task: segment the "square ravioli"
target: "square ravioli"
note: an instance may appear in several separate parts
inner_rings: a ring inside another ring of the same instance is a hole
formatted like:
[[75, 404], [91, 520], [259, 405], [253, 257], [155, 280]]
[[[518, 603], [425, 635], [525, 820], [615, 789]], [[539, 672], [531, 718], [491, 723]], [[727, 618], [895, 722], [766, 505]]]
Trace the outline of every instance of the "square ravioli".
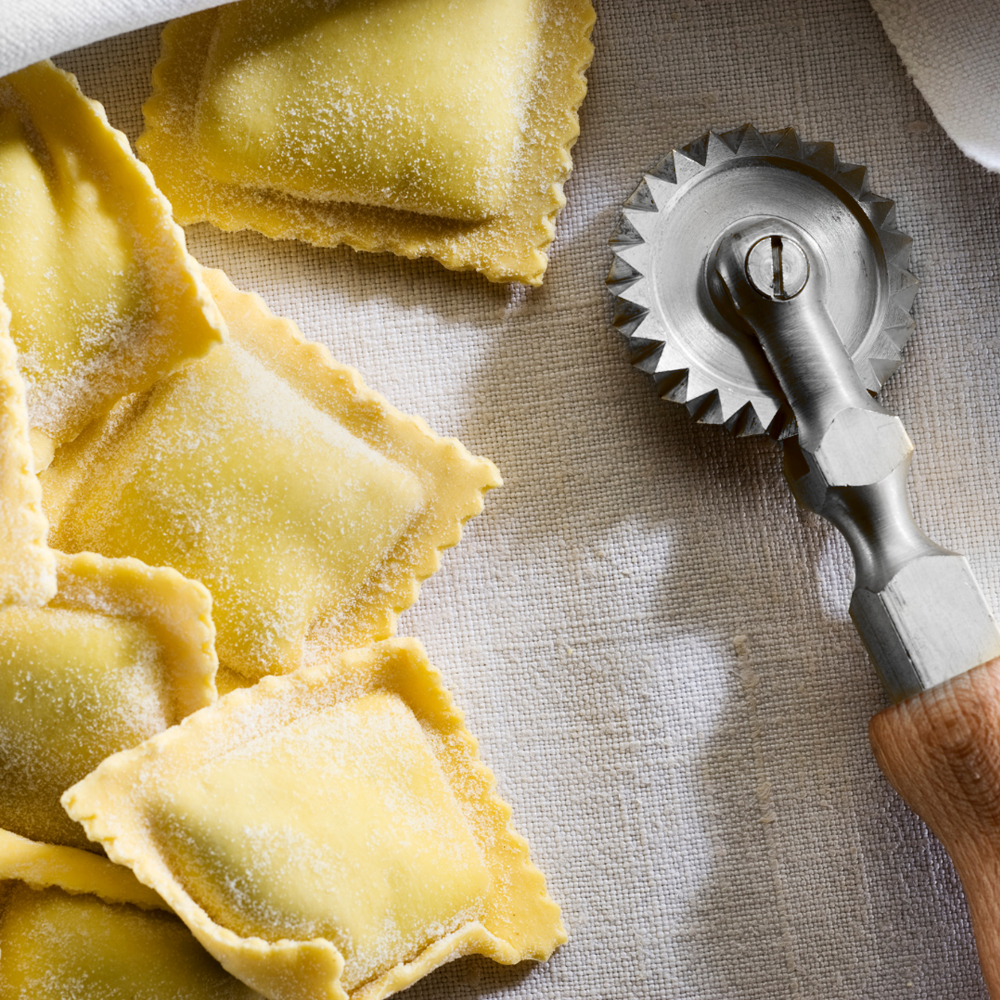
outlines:
[[31, 605], [41, 605], [51, 598], [56, 590], [55, 557], [47, 544], [48, 523], [42, 511], [40, 485], [34, 471], [34, 462], [30, 444], [27, 408], [23, 381], [17, 369], [16, 348], [9, 334], [10, 313], [2, 299], [3, 284], [0, 276], [0, 607], [9, 602]]
[[509, 825], [510, 808], [493, 794], [494, 783], [439, 676], [415, 640], [390, 640], [282, 678], [266, 678], [249, 690], [234, 692], [174, 729], [108, 760], [62, 797], [65, 808], [108, 853], [164, 898], [206, 948], [235, 975], [271, 1000], [376, 1000], [402, 989], [445, 962], [464, 954], [481, 954], [506, 964], [547, 957], [565, 938], [557, 906], [545, 892], [544, 878], [529, 861], [527, 844]]
[[124, 394], [142, 390], [190, 358], [200, 356], [224, 336], [222, 322], [185, 249], [183, 233], [173, 221], [169, 204], [157, 189], [147, 168], [134, 157], [124, 136], [111, 128], [100, 105], [84, 97], [73, 77], [44, 61], [0, 79], [0, 266], [20, 370], [26, 384], [32, 440], [38, 469], [47, 465], [54, 448], [76, 436], [85, 425], [108, 410]]
[[38, 841], [92, 848], [82, 829], [67, 817], [60, 804], [61, 794], [111, 754], [132, 747], [215, 701], [215, 657], [208, 591], [171, 569], [152, 569], [133, 559], [109, 560], [89, 553], [70, 557], [58, 553], [58, 592], [46, 607], [10, 606], [0, 608], [0, 827]]
[[162, 57], [154, 72], [154, 95], [144, 108], [147, 128], [137, 146], [183, 222], [210, 221], [226, 230], [252, 228], [274, 238], [298, 238], [324, 247], [346, 243], [359, 250], [434, 257], [450, 269], [478, 269], [491, 280], [540, 284], [571, 164], [569, 150], [579, 133], [577, 110], [584, 96], [594, 12], [588, 0], [342, 0], [336, 4], [303, 5], [295, 0], [244, 0], [171, 22], [164, 31]]
[[260, 1000], [260, 995], [229, 975], [209, 956], [156, 893], [139, 883], [128, 870], [97, 856], [70, 848], [34, 843], [0, 830], [0, 1000]]
[[405, 416], [363, 385], [356, 371], [334, 363], [323, 346], [305, 341], [291, 322], [273, 317], [256, 296], [238, 292], [221, 272], [206, 272], [206, 279], [230, 327], [230, 342], [164, 380], [143, 396], [126, 401], [61, 452], [42, 478], [44, 507], [51, 521], [53, 544], [67, 551], [91, 550], [110, 556], [134, 556], [152, 565], [169, 565], [211, 590], [220, 663], [250, 678], [296, 669], [309, 648], [343, 649], [391, 635], [397, 612], [415, 601], [420, 581], [438, 569], [441, 548], [457, 543], [463, 522], [483, 508], [483, 492], [501, 481], [492, 463], [471, 456], [458, 441], [436, 437], [419, 418]]

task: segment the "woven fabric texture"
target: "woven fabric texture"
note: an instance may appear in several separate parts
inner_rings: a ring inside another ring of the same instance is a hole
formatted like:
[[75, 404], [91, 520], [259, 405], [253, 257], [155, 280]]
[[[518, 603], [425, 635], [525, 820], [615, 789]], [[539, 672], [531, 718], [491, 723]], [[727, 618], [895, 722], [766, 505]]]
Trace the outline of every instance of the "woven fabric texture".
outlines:
[[[333, 350], [397, 405], [496, 461], [506, 480], [400, 622], [400, 633], [419, 636], [455, 694], [565, 916], [571, 939], [548, 963], [509, 968], [470, 958], [441, 969], [409, 992], [410, 1000], [780, 1000], [981, 1000], [985, 998], [960, 886], [945, 853], [884, 782], [867, 748], [866, 720], [886, 704], [847, 613], [853, 571], [847, 547], [831, 527], [796, 508], [781, 477], [778, 449], [766, 439], [739, 440], [691, 422], [682, 407], [658, 401], [610, 327], [607, 242], [621, 204], [654, 161], [710, 127], [797, 125], [806, 137], [834, 140], [843, 157], [870, 164], [872, 188], [897, 200], [900, 226], [913, 236], [917, 329], [904, 365], [883, 394], [917, 444], [911, 487], [916, 517], [934, 539], [968, 555], [991, 604], [1000, 606], [1000, 544], [996, 518], [1000, 349], [995, 215], [1000, 180], [963, 156], [936, 122], [866, 0], [601, 0], [573, 175], [544, 287], [529, 291], [447, 271], [435, 264], [190, 227], [189, 248]], [[134, 141], [159, 42], [155, 26], [58, 56]]]
[[66, 49], [104, 39], [163, 20], [219, 5], [220, 0], [102, 0], [82, 3], [78, 0], [4, 0], [0, 13], [0, 75], [6, 74]]
[[1000, 20], [996, 5], [988, 0], [871, 0], [887, 33], [938, 120], [965, 153], [995, 171], [1000, 171]]

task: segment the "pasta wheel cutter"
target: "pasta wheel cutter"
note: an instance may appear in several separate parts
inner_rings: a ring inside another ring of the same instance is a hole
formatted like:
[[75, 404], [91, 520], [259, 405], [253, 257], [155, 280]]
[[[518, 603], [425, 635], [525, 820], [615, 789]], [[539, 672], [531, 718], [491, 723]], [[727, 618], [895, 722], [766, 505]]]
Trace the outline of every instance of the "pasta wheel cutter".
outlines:
[[965, 558], [932, 542], [914, 522], [905, 491], [913, 446], [900, 420], [884, 409], [874, 396], [899, 363], [913, 324], [909, 312], [917, 281], [906, 269], [911, 239], [894, 227], [894, 203], [869, 191], [865, 167], [840, 160], [832, 143], [803, 141], [793, 129], [765, 133], [748, 126], [728, 132], [710, 132], [663, 158], [629, 197], [611, 241], [615, 259], [607, 280], [615, 298], [615, 324], [628, 339], [636, 365], [651, 375], [660, 396], [682, 403], [700, 422], [724, 425], [739, 436], [766, 433], [783, 442], [785, 477], [800, 504], [830, 520], [844, 535], [853, 553], [856, 573], [850, 615], [894, 705], [871, 719], [870, 738], [878, 762], [893, 785], [947, 847], [965, 886], [984, 975], [994, 1000], [1000, 1000], [1000, 659], [1000, 631]]

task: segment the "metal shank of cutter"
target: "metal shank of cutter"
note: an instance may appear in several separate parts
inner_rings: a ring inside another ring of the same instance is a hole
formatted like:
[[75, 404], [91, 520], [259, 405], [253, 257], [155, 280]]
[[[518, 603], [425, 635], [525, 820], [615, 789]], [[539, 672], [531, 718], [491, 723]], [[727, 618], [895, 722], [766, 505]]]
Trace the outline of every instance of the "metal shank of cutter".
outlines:
[[794, 417], [759, 345], [750, 333], [735, 328], [720, 313], [709, 291], [708, 269], [716, 239], [742, 219], [753, 216], [783, 217], [813, 235], [830, 266], [832, 285], [827, 299], [831, 315], [864, 386], [874, 395], [901, 363], [901, 352], [914, 326], [909, 313], [918, 281], [906, 270], [911, 240], [894, 227], [894, 203], [868, 190], [865, 166], [841, 161], [831, 142], [804, 142], [792, 128], [766, 133], [747, 125], [731, 131], [711, 132], [669, 154], [647, 174], [627, 202], [610, 242], [615, 256], [607, 281], [615, 297], [615, 326], [628, 337], [635, 365], [652, 375], [661, 396], [684, 404], [698, 422], [723, 425], [738, 435], [767, 433], [778, 439], [796, 434]]

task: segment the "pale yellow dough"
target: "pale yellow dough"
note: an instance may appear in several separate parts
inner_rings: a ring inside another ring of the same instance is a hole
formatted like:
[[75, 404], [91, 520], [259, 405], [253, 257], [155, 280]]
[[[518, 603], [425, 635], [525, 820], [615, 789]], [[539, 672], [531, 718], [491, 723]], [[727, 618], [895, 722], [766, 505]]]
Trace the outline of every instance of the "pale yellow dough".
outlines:
[[32, 441], [39, 470], [47, 464], [54, 448], [71, 439], [90, 421], [106, 412], [123, 395], [144, 389], [192, 357], [201, 356], [225, 335], [222, 322], [185, 249], [183, 233], [172, 221], [170, 206], [155, 186], [147, 168], [133, 157], [125, 137], [110, 127], [100, 105], [84, 97], [72, 76], [43, 61], [0, 80], [0, 265], [21, 374], [26, 382]]
[[149, 394], [127, 401], [61, 451], [42, 479], [44, 507], [52, 523], [53, 544], [67, 551], [92, 550], [110, 556], [133, 555], [152, 565], [170, 565], [211, 590], [220, 663], [250, 678], [295, 669], [309, 654], [354, 646], [391, 635], [397, 612], [415, 601], [420, 581], [438, 568], [441, 549], [459, 541], [462, 522], [481, 510], [483, 492], [501, 481], [492, 463], [471, 456], [458, 441], [436, 437], [419, 418], [405, 416], [363, 385], [356, 371], [334, 363], [323, 346], [306, 342], [291, 322], [273, 317], [257, 297], [236, 291], [221, 271], [204, 274], [230, 327], [231, 342], [158, 384]]
[[230, 976], [206, 953], [155, 892], [140, 884], [129, 871], [104, 859], [75, 849], [35, 843], [0, 830], [0, 1000], [253, 1000], [260, 995]]
[[45, 608], [10, 605], [0, 609], [0, 827], [33, 839], [80, 847], [92, 847], [81, 828], [68, 818], [58, 802], [62, 793], [113, 753], [134, 746], [215, 701], [215, 657], [208, 591], [171, 569], [153, 569], [133, 559], [111, 560], [90, 554], [72, 556], [58, 555], [58, 592]]
[[546, 895], [543, 877], [529, 861], [527, 843], [509, 827], [509, 807], [493, 795], [493, 775], [477, 760], [476, 743], [416, 640], [389, 640], [281, 678], [266, 678], [249, 690], [233, 692], [186, 723], [108, 760], [62, 797], [65, 808], [107, 852], [163, 897], [204, 946], [235, 975], [271, 1000], [377, 1000], [403, 988], [444, 962], [465, 954], [482, 954], [504, 963], [546, 958], [565, 937], [556, 904]]
[[193, 138], [204, 172], [218, 181], [278, 190], [312, 200], [355, 202], [462, 220], [479, 221], [504, 210], [520, 144], [520, 126], [536, 64], [535, 0], [465, 0], [459, 5], [442, 0], [342, 0], [335, 8], [303, 6], [298, 0], [282, 0], [267, 5], [239, 3], [221, 9], [205, 65], [201, 91], [196, 107]]
[[55, 557], [47, 545], [48, 523], [42, 511], [40, 486], [35, 471], [29, 435], [28, 414], [23, 381], [17, 369], [17, 351], [9, 332], [10, 313], [2, 299], [3, 283], [0, 276], [0, 607], [10, 602], [38, 606], [50, 599], [56, 591]]
[[571, 160], [568, 152], [578, 133], [577, 110], [583, 98], [594, 14], [589, 0], [367, 0], [313, 5], [291, 0], [246, 0], [170, 22], [164, 33], [162, 57], [154, 72], [154, 95], [144, 108], [148, 128], [137, 146], [184, 223], [208, 220], [225, 229], [252, 228], [276, 238], [297, 238], [328, 247], [344, 242], [360, 250], [387, 250], [410, 257], [431, 256], [453, 269], [477, 269], [494, 281], [541, 282]]

